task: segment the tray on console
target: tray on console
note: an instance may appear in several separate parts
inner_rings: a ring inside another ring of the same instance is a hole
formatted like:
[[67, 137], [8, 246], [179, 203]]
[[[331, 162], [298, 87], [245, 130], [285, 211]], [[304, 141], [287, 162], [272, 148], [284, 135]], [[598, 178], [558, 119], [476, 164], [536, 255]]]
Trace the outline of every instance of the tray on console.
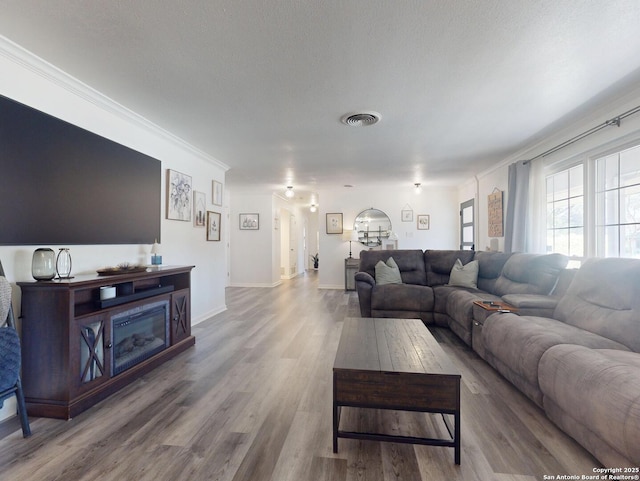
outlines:
[[148, 267], [146, 266], [131, 266], [127, 267], [110, 267], [97, 270], [98, 275], [103, 276], [126, 274], [143, 272], [147, 271]]

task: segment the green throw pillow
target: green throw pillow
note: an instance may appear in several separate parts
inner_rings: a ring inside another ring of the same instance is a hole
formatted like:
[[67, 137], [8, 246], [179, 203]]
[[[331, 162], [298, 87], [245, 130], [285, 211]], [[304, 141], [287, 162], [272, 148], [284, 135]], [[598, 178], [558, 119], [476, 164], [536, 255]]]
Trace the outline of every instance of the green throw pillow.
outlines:
[[375, 274], [376, 284], [380, 285], [389, 284], [402, 284], [402, 281], [398, 265], [392, 257], [389, 257], [385, 264], [381, 259], [375, 266]]
[[463, 265], [459, 258], [457, 259], [451, 271], [448, 286], [454, 286], [472, 288], [477, 288], [477, 282], [479, 265], [477, 260], [472, 261], [465, 265]]

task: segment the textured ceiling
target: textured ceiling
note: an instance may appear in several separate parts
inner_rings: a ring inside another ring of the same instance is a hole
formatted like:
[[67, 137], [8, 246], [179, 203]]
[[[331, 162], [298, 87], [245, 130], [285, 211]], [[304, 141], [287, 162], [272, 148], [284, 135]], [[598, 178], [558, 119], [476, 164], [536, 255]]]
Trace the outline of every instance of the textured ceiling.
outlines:
[[[116, 0], [91, 2], [84, 0], [0, 0], [0, 34], [231, 167], [226, 177], [228, 185], [278, 190], [288, 183], [307, 192], [343, 184], [400, 184], [463, 181], [512, 154], [595, 98], [640, 78], [640, 3], [636, 0], [484, 0], [480, 1], [298, 0]], [[339, 122], [343, 114], [365, 110], [380, 112], [383, 121], [369, 128], [347, 127]]]

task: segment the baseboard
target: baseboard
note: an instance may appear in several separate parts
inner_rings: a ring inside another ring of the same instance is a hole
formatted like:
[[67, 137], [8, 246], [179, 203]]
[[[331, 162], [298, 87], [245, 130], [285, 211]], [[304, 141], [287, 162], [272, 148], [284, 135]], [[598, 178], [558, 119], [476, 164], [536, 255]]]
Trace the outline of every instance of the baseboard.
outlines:
[[271, 288], [276, 287], [282, 284], [282, 279], [271, 284], [261, 283], [232, 283], [228, 286], [231, 287], [248, 287]]
[[344, 284], [340, 284], [336, 285], [320, 285], [319, 284], [318, 289], [334, 289], [345, 290], [345, 288]]
[[201, 315], [196, 318], [192, 318], [191, 321], [191, 326], [197, 325], [197, 324], [206, 320], [214, 316], [227, 310], [227, 308], [226, 304], [224, 305], [209, 311], [206, 313]]

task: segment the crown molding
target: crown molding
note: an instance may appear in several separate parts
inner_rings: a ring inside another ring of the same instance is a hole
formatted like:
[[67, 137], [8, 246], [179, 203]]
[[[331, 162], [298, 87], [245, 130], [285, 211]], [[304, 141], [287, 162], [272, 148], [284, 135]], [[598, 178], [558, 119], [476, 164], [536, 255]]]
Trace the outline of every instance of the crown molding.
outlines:
[[229, 166], [183, 140], [179, 137], [162, 128], [140, 115], [127, 108], [27, 50], [0, 34], [0, 55], [14, 63], [63, 89], [123, 121], [143, 129], [152, 134], [170, 142], [181, 149], [188, 151], [199, 158], [220, 168], [225, 171], [229, 170]]

